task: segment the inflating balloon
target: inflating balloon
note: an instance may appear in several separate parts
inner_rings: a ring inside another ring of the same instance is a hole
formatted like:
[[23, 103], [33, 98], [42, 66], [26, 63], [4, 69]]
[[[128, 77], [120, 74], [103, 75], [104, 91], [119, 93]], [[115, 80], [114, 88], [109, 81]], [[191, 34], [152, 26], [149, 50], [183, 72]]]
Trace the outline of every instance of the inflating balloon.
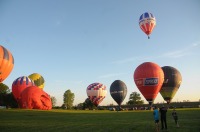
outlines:
[[31, 86], [27, 88], [21, 93], [22, 107], [22, 108], [29, 109], [35, 109], [48, 110], [52, 109], [52, 104], [50, 96], [45, 92], [41, 89], [36, 86]]
[[105, 97], [107, 93], [106, 88], [106, 86], [100, 83], [92, 83], [94, 84], [90, 84], [87, 88], [86, 90], [88, 97], [92, 102], [95, 106], [97, 106], [102, 102]]
[[42, 89], [44, 88], [45, 81], [43, 77], [39, 74], [38, 73], [34, 73], [28, 76], [28, 77], [33, 80], [34, 84], [38, 87]]
[[116, 80], [111, 84], [110, 89], [110, 93], [112, 97], [117, 103], [119, 106], [120, 108], [121, 104], [125, 98], [127, 94], [127, 87], [125, 83], [123, 81], [119, 80]]
[[4, 81], [8, 76], [11, 72], [14, 66], [14, 59], [10, 51], [7, 50], [7, 49], [0, 45], [0, 83]]
[[154, 63], [150, 62], [145, 62], [137, 67], [134, 73], [134, 80], [136, 85], [142, 94], [149, 103], [151, 105], [156, 97], [161, 88], [162, 85], [164, 80], [164, 74], [160, 66]]
[[182, 77], [180, 73], [176, 68], [169, 66], [165, 66], [163, 67], [162, 68], [162, 69], [164, 73], [164, 79], [165, 77], [163, 84], [161, 88], [160, 93], [166, 102], [169, 104], [175, 95], [178, 90], [180, 86], [182, 81]]
[[12, 92], [14, 97], [17, 101], [20, 107], [21, 106], [21, 102], [20, 104], [21, 100], [20, 101], [21, 97], [21, 94], [24, 89], [30, 86], [34, 86], [34, 84], [32, 80], [25, 76], [23, 76], [18, 78], [13, 82], [12, 87]]
[[147, 35], [148, 35], [148, 38], [151, 38], [149, 36], [152, 32], [154, 28], [156, 25], [156, 20], [152, 13], [146, 12], [144, 13], [140, 16], [139, 23], [139, 25], [143, 32]]

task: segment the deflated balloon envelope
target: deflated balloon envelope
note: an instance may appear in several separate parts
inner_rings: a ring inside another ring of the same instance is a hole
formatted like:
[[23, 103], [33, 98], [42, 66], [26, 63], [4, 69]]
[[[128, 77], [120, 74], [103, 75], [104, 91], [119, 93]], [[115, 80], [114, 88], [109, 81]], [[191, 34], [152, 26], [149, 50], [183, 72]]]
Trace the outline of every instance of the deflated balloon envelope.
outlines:
[[45, 92], [41, 89], [36, 86], [32, 86], [27, 88], [21, 93], [22, 104], [22, 108], [29, 109], [35, 109], [48, 110], [52, 109], [52, 104], [50, 96]]
[[161, 88], [160, 93], [166, 102], [169, 104], [175, 95], [178, 90], [180, 86], [182, 81], [182, 77], [180, 72], [175, 68], [170, 66], [166, 66], [162, 67], [162, 69], [164, 73], [164, 77], [165, 79]]
[[117, 103], [120, 107], [121, 105], [121, 104], [125, 98], [127, 94], [127, 87], [125, 83], [123, 81], [119, 80], [116, 80], [111, 84], [110, 89], [110, 93], [112, 97]]

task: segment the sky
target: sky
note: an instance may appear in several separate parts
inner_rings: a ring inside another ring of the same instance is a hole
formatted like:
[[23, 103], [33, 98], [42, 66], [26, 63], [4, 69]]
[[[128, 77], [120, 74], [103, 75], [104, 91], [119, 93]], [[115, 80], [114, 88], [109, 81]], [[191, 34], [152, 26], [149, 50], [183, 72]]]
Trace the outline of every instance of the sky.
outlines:
[[[39, 73], [44, 77], [45, 81], [44, 91], [56, 98], [58, 107], [63, 104], [63, 95], [66, 90], [70, 89], [75, 95], [74, 105], [84, 102], [87, 97], [86, 88], [91, 84], [96, 82], [103, 83], [107, 88], [107, 93], [106, 97], [100, 105], [116, 104], [110, 94], [110, 85], [116, 80], [122, 80], [127, 86], [127, 95], [122, 104], [128, 102], [131, 92], [137, 92], [141, 94], [136, 86], [133, 79], [133, 74], [137, 66], [145, 62], [153, 62], [161, 66], [172, 66], [179, 70], [182, 76], [182, 83], [173, 100], [174, 102], [186, 100], [193, 101], [199, 101], [200, 97], [200, 87], [199, 83], [200, 75], [200, 16], [200, 0], [177, 0], [149, 1], [127, 0], [45, 0], [0, 0], [0, 44], [10, 51], [13, 55], [15, 62], [14, 67], [11, 73], [4, 82], [11, 90], [13, 81], [19, 77], [24, 76], [28, 76], [33, 73]], [[152, 13], [156, 18], [156, 25], [149, 40], [139, 27], [139, 19], [140, 15], [147, 11]], [[164, 101], [159, 92], [155, 100], [155, 103]], [[143, 96], [141, 95], [142, 99], [147, 103]]]

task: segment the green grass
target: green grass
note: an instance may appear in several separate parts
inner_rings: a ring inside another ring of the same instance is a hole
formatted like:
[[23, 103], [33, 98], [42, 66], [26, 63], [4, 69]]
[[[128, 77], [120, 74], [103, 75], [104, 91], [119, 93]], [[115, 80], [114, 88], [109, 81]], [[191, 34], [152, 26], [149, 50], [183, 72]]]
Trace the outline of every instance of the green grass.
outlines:
[[[154, 132], [154, 124], [152, 111], [122, 111], [118, 112], [114, 111], [103, 111], [98, 110], [92, 111], [73, 110], [75, 111], [63, 110], [53, 110], [49, 111], [33, 110], [11, 109], [0, 109], [0, 131], [3, 132], [15, 131], [26, 132], [40, 132], [38, 131], [53, 132], [85, 132], [83, 131], [91, 132], [95, 131], [96, 132]], [[179, 116], [179, 120], [180, 128], [176, 128], [174, 121], [171, 115], [172, 110], [168, 110], [167, 115], [168, 131], [173, 132], [200, 132], [200, 109], [182, 109], [177, 111]]]

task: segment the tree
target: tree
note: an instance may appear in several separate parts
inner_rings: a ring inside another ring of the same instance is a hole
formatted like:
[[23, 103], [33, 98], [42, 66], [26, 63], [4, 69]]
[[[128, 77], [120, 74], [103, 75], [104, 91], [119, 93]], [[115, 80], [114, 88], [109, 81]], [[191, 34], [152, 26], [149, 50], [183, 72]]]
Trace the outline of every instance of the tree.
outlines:
[[55, 97], [51, 96], [52, 107], [55, 107], [56, 105], [57, 100], [56, 99]]
[[88, 97], [83, 104], [83, 109], [86, 109], [87, 108], [91, 110], [96, 109], [96, 107]]
[[64, 105], [68, 108], [66, 109], [71, 109], [73, 107], [74, 97], [75, 97], [74, 93], [71, 92], [71, 90], [67, 90], [64, 94], [63, 97]]
[[2, 83], [0, 83], [0, 94], [5, 94], [10, 93], [9, 87], [6, 85]]
[[144, 104], [144, 102], [145, 101], [141, 100], [140, 94], [136, 92], [132, 92], [130, 95], [129, 100], [127, 103], [129, 105], [140, 104]]

